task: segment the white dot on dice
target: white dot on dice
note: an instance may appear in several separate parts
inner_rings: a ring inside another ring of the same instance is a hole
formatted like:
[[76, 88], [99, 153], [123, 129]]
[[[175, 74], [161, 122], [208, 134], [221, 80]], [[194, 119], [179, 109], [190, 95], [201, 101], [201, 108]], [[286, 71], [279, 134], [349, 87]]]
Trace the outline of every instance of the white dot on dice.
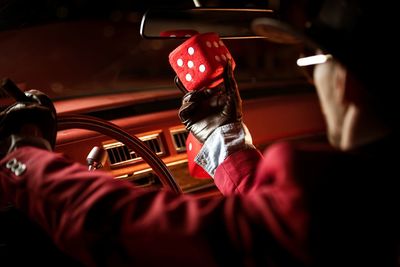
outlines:
[[190, 74], [186, 74], [186, 77], [185, 77], [187, 81], [191, 81], [192, 80], [192, 76]]
[[223, 44], [222, 40], [220, 40], [219, 43], [220, 46], [224, 46], [224, 42]]
[[193, 55], [194, 53], [194, 48], [193, 47], [189, 47], [188, 50], [189, 55]]
[[205, 65], [201, 64], [199, 67], [199, 71], [202, 72], [204, 72], [206, 68], [205, 69]]
[[220, 57], [217, 55], [216, 54], [215, 59], [216, 61], [220, 61]]
[[187, 65], [188, 65], [189, 68], [192, 68], [194, 65], [193, 61], [188, 61]]
[[178, 59], [177, 61], [177, 65], [181, 67], [183, 66], [183, 60], [182, 59]]
[[229, 59], [231, 59], [231, 55], [228, 53], [227, 52], [226, 57]]
[[226, 61], [228, 59], [225, 57], [226, 56], [222, 54], [221, 56], [224, 61]]
[[219, 46], [217, 42], [215, 40], [213, 43], [216, 48], [220, 47]]
[[212, 46], [211, 42], [207, 41], [206, 43], [207, 47], [211, 48]]

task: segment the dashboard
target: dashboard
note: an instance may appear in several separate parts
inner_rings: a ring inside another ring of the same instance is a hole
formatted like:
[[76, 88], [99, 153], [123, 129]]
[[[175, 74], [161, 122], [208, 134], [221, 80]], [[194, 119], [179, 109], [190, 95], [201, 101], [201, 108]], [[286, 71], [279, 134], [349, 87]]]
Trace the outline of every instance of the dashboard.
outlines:
[[[103, 96], [93, 96], [85, 98], [57, 101], [55, 103], [58, 114], [72, 114], [77, 113], [101, 117], [120, 127], [128, 133], [137, 137], [158, 156], [163, 160], [183, 192], [201, 196], [218, 195], [218, 191], [215, 187], [212, 179], [208, 179], [192, 177], [188, 170], [188, 162], [186, 140], [188, 133], [179, 120], [177, 113], [180, 103], [181, 93], [176, 90], [154, 92], [151, 96], [139, 93], [128, 93]], [[298, 93], [256, 97], [244, 97], [243, 104], [244, 121], [252, 134], [253, 142], [262, 152], [270, 143], [280, 140], [309, 140], [322, 138], [324, 131], [324, 124], [317, 98], [314, 91]], [[160, 189], [163, 185], [147, 163], [135, 152], [119, 141], [96, 132], [80, 129], [66, 129], [58, 132], [56, 151], [63, 154], [72, 160], [87, 164], [86, 159], [89, 152], [96, 146], [102, 148], [106, 153], [106, 160], [102, 170], [108, 172], [117, 179], [124, 179], [130, 181], [137, 186]]]

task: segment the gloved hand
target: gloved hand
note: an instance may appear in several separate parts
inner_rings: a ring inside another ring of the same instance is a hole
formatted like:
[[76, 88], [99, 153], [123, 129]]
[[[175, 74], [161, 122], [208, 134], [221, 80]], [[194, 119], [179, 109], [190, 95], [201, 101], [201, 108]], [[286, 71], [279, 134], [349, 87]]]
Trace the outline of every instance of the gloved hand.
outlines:
[[24, 93], [33, 101], [31, 102], [18, 102], [10, 106], [1, 112], [0, 113], [0, 155], [3, 156], [18, 147], [28, 145], [36, 146], [50, 150], [54, 149], [57, 131], [56, 115], [56, 111], [50, 98], [41, 92], [36, 90], [31, 90]]
[[[207, 139], [216, 128], [230, 123], [241, 122], [242, 118], [242, 101], [239, 93], [237, 84], [234, 78], [231, 63], [229, 60], [223, 74], [224, 81], [220, 88], [205, 89], [192, 91], [185, 94], [183, 98], [182, 104], [179, 110], [179, 116], [181, 121], [192, 134], [202, 143]], [[182, 87], [181, 83], [178, 87]]]

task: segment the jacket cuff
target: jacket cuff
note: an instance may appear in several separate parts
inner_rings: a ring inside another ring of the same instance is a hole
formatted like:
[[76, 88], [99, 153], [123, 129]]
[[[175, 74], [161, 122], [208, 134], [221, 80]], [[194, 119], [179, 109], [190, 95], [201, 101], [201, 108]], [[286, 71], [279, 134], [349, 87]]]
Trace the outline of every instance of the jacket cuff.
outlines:
[[208, 137], [203, 146], [198, 154], [195, 158], [195, 162], [199, 165], [208, 173], [213, 177], [216, 169], [228, 156], [237, 151], [246, 149], [250, 148], [254, 148], [252, 141], [251, 135], [244, 123], [239, 122], [225, 125], [219, 127]]

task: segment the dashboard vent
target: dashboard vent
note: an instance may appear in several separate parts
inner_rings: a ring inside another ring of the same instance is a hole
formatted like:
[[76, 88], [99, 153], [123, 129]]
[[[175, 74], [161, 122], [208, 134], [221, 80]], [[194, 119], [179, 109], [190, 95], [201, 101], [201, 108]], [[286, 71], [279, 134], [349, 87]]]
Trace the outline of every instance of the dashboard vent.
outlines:
[[[115, 143], [106, 144], [102, 145], [107, 152], [111, 167], [122, 165], [135, 162], [141, 160], [141, 157], [135, 152], [131, 150], [123, 144], [119, 142], [113, 142]], [[146, 136], [140, 138], [145, 144], [149, 148], [155, 153], [160, 156], [166, 154], [159, 134], [154, 134]]]
[[181, 152], [186, 151], [186, 140], [188, 135], [188, 131], [185, 129], [179, 129], [181, 130], [177, 130], [171, 131], [171, 132], [173, 139], [174, 145], [177, 152]]

